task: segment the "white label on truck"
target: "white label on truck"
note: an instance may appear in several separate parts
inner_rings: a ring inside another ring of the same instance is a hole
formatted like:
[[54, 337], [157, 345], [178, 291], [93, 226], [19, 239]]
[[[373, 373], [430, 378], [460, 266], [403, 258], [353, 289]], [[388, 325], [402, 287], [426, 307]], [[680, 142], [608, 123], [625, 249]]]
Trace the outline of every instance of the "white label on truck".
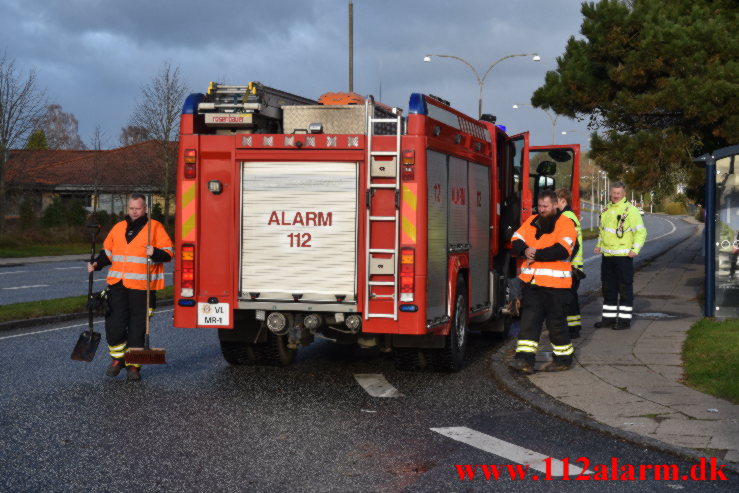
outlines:
[[230, 319], [230, 309], [228, 303], [219, 303], [215, 304], [198, 302], [198, 326], [228, 326]]
[[342, 296], [347, 301], [354, 301], [356, 281], [357, 164], [352, 162], [281, 162], [273, 163], [247, 162], [243, 164], [242, 209], [242, 258], [241, 291], [245, 293], [259, 293], [258, 300], [278, 299], [291, 301], [298, 296], [301, 301], [336, 301], [336, 296]]

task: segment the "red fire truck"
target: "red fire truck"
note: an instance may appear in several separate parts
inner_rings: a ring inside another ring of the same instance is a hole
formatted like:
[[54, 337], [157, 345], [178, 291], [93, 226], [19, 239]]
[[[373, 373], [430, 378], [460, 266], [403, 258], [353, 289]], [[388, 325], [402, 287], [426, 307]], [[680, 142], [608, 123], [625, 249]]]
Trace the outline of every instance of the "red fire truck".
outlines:
[[354, 94], [327, 94], [317, 102], [255, 83], [244, 86], [211, 85], [207, 94], [190, 94], [183, 107], [178, 163], [174, 326], [217, 329], [224, 358], [231, 364], [290, 364], [298, 348], [320, 338], [393, 352], [399, 368], [455, 371], [462, 367], [470, 327], [505, 332], [509, 324], [504, 310], [508, 295], [508, 280], [516, 275], [516, 259], [511, 258], [510, 239], [517, 227], [534, 211], [536, 194], [542, 188], [571, 187], [574, 210], [579, 213], [578, 188], [579, 146], [529, 147], [527, 132], [509, 137], [499, 125], [462, 114], [437, 96], [411, 94], [408, 114]]

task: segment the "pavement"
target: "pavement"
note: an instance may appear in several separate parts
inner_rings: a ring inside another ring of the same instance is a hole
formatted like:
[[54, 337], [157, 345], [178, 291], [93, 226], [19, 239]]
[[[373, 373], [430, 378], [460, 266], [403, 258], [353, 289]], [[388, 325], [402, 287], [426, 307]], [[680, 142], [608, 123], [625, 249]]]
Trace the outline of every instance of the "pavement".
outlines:
[[71, 255], [47, 256], [18, 258], [0, 258], [0, 266], [6, 266], [21, 265], [31, 263], [52, 262], [75, 261], [80, 261], [89, 260], [90, 256], [89, 254], [75, 254]]
[[[527, 377], [506, 368], [515, 353], [515, 340], [508, 341], [494, 356], [491, 367], [495, 378], [506, 389], [539, 409], [567, 420], [654, 448], [693, 458], [709, 456], [722, 460], [730, 469], [739, 470], [739, 405], [702, 393], [683, 384], [682, 347], [691, 326], [703, 317], [703, 308], [697, 296], [704, 291], [704, 272], [701, 227], [696, 234], [644, 265], [635, 275], [634, 283], [636, 316], [629, 330], [594, 329], [593, 324], [601, 319], [601, 297], [592, 295], [582, 308], [583, 327], [580, 338], [575, 340], [575, 363], [571, 371], [556, 373], [537, 372]], [[537, 358], [537, 370], [551, 359], [549, 340], [545, 331]]]

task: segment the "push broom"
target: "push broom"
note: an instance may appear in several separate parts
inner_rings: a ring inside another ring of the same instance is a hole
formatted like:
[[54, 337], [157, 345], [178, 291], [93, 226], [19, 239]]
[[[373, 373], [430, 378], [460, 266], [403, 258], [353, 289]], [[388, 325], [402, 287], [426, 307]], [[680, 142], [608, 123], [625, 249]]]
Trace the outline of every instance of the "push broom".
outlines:
[[[150, 300], [151, 258], [147, 253], [146, 276], [146, 312], [145, 339], [143, 348], [129, 348], [125, 354], [124, 358], [127, 365], [136, 364], [165, 364], [165, 349], [161, 348], [151, 348], [149, 339], [150, 335]], [[151, 242], [151, 219], [147, 218], [147, 250]]]

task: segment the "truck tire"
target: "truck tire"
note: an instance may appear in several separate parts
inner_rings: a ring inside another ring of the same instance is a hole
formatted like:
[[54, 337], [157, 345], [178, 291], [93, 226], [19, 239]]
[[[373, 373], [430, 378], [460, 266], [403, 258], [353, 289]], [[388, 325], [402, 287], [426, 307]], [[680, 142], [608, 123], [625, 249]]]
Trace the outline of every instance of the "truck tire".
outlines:
[[267, 343], [256, 344], [252, 344], [252, 350], [255, 356], [255, 364], [266, 366], [289, 366], [294, 360], [297, 352], [297, 348], [292, 349], [288, 347], [288, 336], [284, 335], [278, 336], [269, 331]]
[[468, 337], [469, 326], [466, 282], [464, 276], [460, 275], [457, 280], [454, 308], [454, 312], [452, 316], [452, 325], [445, 341], [445, 347], [442, 349], [435, 350], [435, 366], [437, 370], [448, 372], [457, 372], [463, 367]]

